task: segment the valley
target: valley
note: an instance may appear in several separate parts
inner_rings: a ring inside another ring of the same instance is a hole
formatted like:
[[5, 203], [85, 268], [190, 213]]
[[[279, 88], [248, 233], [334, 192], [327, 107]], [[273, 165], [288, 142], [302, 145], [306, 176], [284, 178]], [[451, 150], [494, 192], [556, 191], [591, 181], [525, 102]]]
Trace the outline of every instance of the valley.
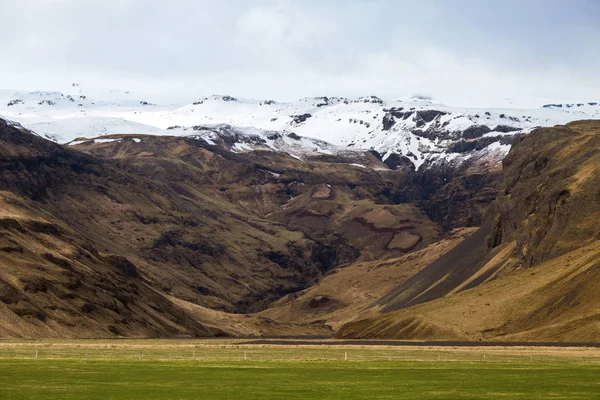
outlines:
[[125, 1], [1, 1], [0, 74], [0, 400], [341, 399], [500, 399], [507, 400], [600, 399], [600, 50], [600, 1], [305, 1]]
[[[292, 132], [242, 128], [222, 124], [169, 129], [164, 135], [142, 129], [143, 133], [114, 133], [98, 137], [75, 137], [66, 144], [57, 144], [17, 124], [2, 120], [0, 142], [1, 184], [0, 251], [1, 336], [10, 337], [175, 337], [222, 336], [325, 336], [415, 340], [598, 341], [600, 319], [595, 298], [597, 237], [596, 162], [598, 123], [589, 121], [532, 130], [526, 123], [507, 130], [507, 145], [477, 145], [491, 130], [475, 123], [452, 132], [444, 120], [448, 112], [412, 115], [432, 120], [421, 134], [444, 146], [446, 153], [413, 153], [397, 146], [356, 148], [305, 137]], [[384, 118], [388, 138], [417, 134], [395, 120], [405, 118], [397, 108]], [[330, 101], [317, 107], [332, 113], [333, 107], [379, 107], [382, 103], [371, 98], [363, 102]], [[213, 102], [236, 103], [238, 99], [207, 98], [196, 108]], [[448, 152], [465, 145], [464, 152]]]

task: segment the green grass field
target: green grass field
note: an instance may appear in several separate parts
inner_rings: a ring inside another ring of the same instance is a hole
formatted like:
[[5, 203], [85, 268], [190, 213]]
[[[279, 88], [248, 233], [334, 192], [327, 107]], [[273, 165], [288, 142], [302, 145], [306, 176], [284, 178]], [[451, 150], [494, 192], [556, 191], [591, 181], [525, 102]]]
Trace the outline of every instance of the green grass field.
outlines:
[[88, 344], [64, 345], [55, 343], [35, 346], [0, 346], [0, 399], [291, 399], [600, 399], [600, 363], [596, 355], [584, 357], [571, 351], [556, 355], [550, 351], [488, 351], [484, 362], [482, 350], [446, 350], [375, 348], [257, 348], [245, 346], [177, 346]]

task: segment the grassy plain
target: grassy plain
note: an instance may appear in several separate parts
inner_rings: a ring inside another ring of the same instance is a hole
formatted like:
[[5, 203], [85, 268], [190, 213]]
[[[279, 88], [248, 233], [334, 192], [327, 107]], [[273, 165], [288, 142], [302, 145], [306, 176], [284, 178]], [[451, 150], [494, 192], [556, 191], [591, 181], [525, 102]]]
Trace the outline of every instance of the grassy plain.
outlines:
[[361, 346], [281, 346], [242, 344], [236, 340], [178, 341], [127, 340], [121, 341], [0, 341], [0, 399], [307, 399], [586, 399], [600, 399], [600, 350], [577, 348], [473, 348]]

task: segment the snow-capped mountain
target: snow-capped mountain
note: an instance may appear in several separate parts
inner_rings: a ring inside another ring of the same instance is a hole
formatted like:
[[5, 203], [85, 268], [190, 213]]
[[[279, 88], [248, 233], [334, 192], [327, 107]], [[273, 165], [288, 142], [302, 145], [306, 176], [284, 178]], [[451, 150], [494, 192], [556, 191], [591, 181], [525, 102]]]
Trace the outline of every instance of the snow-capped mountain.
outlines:
[[139, 134], [196, 136], [210, 143], [218, 139], [234, 151], [248, 151], [256, 149], [284, 151], [297, 156], [371, 150], [378, 152], [384, 161], [393, 155], [407, 157], [416, 168], [442, 160], [451, 162], [484, 157], [497, 161], [502, 159], [516, 135], [524, 134], [539, 126], [551, 126], [581, 119], [600, 119], [600, 105], [596, 102], [560, 104], [547, 104], [535, 109], [472, 109], [447, 106], [420, 98], [402, 100], [386, 101], [374, 96], [352, 99], [337, 97], [323, 97], [305, 98], [295, 102], [239, 99], [229, 95], [215, 95], [198, 99], [184, 104], [167, 104], [139, 97], [128, 92], [108, 91], [90, 94], [80, 85], [74, 84], [70, 93], [46, 92], [0, 91], [0, 116], [19, 122], [25, 127], [58, 142], [69, 142], [80, 137], [92, 138], [109, 134], [135, 133]]

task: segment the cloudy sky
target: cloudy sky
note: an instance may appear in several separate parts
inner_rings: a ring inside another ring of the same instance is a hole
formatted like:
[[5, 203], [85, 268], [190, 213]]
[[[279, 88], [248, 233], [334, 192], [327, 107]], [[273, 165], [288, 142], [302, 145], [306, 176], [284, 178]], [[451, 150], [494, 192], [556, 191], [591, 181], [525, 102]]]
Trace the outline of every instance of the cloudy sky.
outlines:
[[194, 98], [215, 93], [246, 97], [291, 100], [306, 96], [325, 95], [357, 96], [371, 94], [390, 99], [422, 94], [452, 105], [491, 106], [502, 104], [509, 98], [525, 100], [582, 101], [600, 100], [600, 1], [594, 0], [489, 0], [410, 0], [307, 0], [283, 1], [125, 0], [0, 0], [0, 52], [0, 87], [14, 89], [62, 89], [75, 80], [90, 85]]

